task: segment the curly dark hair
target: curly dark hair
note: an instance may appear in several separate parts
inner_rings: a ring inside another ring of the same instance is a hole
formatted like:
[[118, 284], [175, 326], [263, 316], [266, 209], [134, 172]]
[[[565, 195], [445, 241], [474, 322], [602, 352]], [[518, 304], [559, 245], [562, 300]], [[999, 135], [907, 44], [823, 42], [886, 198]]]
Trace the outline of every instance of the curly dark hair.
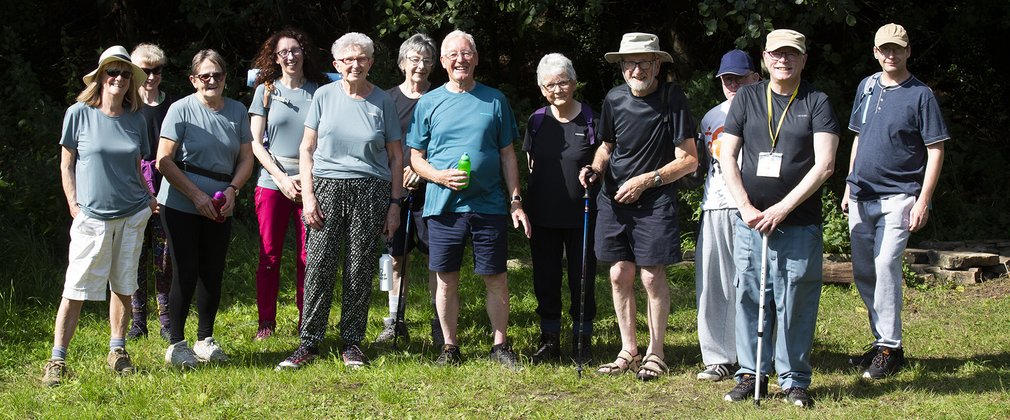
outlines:
[[306, 33], [298, 29], [292, 28], [284, 28], [270, 36], [262, 45], [252, 65], [260, 70], [253, 86], [266, 83], [268, 87], [272, 87], [272, 83], [281, 76], [281, 69], [275, 60], [275, 48], [281, 38], [291, 38], [296, 40], [304, 51], [303, 72], [306, 79], [314, 81], [321, 86], [329, 81], [321, 71], [314, 57], [316, 52], [314, 44]]

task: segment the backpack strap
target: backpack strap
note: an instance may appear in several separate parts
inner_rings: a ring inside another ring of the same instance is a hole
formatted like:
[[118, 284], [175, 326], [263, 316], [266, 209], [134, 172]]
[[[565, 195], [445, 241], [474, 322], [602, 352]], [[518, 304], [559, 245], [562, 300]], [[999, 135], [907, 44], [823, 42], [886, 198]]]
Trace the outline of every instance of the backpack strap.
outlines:
[[596, 140], [594, 122], [593, 123], [594, 114], [591, 108], [587, 103], [583, 102], [581, 105], [581, 110], [580, 115], [582, 115], [585, 120], [587, 124], [588, 136], [587, 140], [589, 145], [594, 145]]
[[866, 100], [862, 113], [861, 124], [865, 124], [870, 104], [868, 99], [872, 99], [872, 93], [881, 76], [882, 72], [879, 72], [872, 74], [863, 87], [862, 93], [859, 102], [861, 103]]
[[542, 124], [546, 113], [549, 108], [545, 106], [538, 109], [532, 114], [530, 120], [528, 124], [528, 128], [530, 135], [531, 140], [534, 140]]

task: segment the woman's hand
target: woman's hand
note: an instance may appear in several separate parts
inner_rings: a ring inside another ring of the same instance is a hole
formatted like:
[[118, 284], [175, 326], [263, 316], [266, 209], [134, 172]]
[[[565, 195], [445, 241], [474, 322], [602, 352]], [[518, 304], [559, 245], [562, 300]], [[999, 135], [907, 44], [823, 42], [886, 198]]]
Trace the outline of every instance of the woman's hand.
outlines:
[[275, 182], [278, 186], [280, 191], [289, 199], [298, 203], [301, 199], [301, 185], [299, 176], [295, 176], [283, 176], [279, 179], [275, 179]]
[[302, 194], [303, 214], [302, 216], [305, 223], [311, 228], [318, 231], [322, 229], [325, 220], [323, 216], [316, 200], [313, 194]]
[[395, 205], [391, 204], [388, 209], [383, 228], [383, 234], [387, 241], [392, 241], [394, 234], [400, 226], [400, 217], [401, 209], [400, 205]]
[[211, 197], [204, 193], [202, 193], [193, 198], [193, 203], [196, 209], [199, 214], [212, 220], [217, 220], [218, 213], [213, 204]]

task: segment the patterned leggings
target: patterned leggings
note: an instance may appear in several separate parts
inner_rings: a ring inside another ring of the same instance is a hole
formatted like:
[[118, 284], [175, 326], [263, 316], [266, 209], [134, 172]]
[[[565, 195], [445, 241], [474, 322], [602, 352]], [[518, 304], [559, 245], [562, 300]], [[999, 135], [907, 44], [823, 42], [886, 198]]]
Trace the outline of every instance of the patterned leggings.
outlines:
[[323, 340], [333, 299], [333, 294], [340, 256], [343, 255], [343, 272], [340, 329], [342, 341], [346, 344], [357, 344], [364, 340], [373, 278], [376, 274], [378, 258], [375, 248], [387, 211], [391, 188], [391, 182], [376, 178], [342, 179], [314, 178], [313, 189], [324, 219], [322, 231], [306, 227], [306, 251], [307, 255], [302, 329], [300, 335], [302, 345], [316, 347]]
[[160, 217], [150, 217], [145, 233], [138, 271], [138, 287], [132, 298], [132, 316], [134, 325], [146, 327], [148, 295], [148, 277], [149, 263], [153, 255], [153, 271], [159, 320], [161, 325], [167, 328], [169, 324], [168, 302], [172, 279], [172, 267], [166, 235]]

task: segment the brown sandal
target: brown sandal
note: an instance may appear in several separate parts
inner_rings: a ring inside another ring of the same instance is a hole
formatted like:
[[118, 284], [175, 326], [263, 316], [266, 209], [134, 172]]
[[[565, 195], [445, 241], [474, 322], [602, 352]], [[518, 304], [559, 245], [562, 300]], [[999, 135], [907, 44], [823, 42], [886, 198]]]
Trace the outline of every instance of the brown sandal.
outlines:
[[[633, 355], [626, 350], [621, 350], [615, 361], [599, 366], [597, 373], [603, 375], [610, 375], [614, 376], [622, 374], [630, 370], [635, 371], [639, 370], [642, 359], [640, 355]], [[618, 360], [623, 360], [625, 363], [625, 367], [618, 364]]]
[[661, 375], [668, 374], [669, 372], [669, 368], [661, 358], [655, 354], [650, 353], [643, 360], [643, 362], [637, 372], [637, 378], [643, 381], [648, 381], [656, 379]]

